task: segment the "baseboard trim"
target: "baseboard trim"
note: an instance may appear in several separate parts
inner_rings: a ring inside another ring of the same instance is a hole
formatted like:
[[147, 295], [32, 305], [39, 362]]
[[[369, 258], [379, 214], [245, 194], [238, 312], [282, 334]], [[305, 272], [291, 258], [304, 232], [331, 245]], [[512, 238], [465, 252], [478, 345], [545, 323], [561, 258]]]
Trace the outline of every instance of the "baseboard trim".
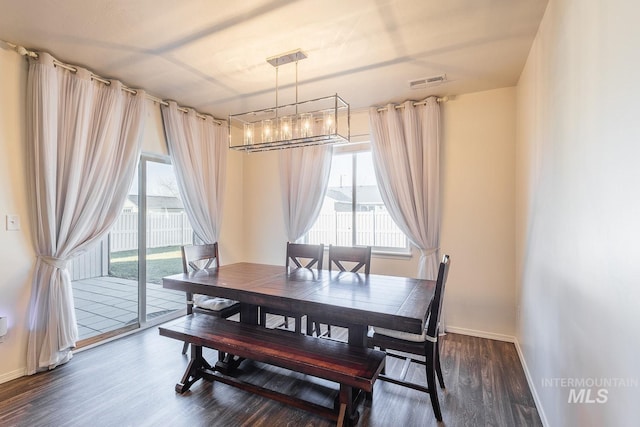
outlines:
[[513, 336], [483, 331], [446, 325], [446, 332], [449, 332], [464, 335], [472, 336], [476, 337], [496, 340], [501, 341], [514, 343], [517, 339]]
[[26, 375], [26, 368], [22, 368], [9, 372], [5, 373], [1, 375], [0, 376], [0, 384], [22, 377]]
[[528, 368], [525, 358], [518, 340], [517, 341], [517, 337], [514, 342], [518, 356], [524, 371], [525, 375], [527, 381], [534, 400], [535, 405], [541, 420], [543, 426], [549, 426], [544, 409], [536, 388], [535, 383]]

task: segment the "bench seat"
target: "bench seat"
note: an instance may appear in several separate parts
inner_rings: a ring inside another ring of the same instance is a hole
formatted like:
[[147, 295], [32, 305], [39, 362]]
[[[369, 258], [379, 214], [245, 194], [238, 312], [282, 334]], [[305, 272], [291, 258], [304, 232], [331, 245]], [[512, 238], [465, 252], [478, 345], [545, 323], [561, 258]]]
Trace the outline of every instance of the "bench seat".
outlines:
[[[183, 393], [196, 381], [201, 378], [223, 382], [318, 414], [338, 421], [338, 425], [342, 425], [346, 415], [351, 422], [356, 422], [358, 415], [354, 408], [354, 389], [372, 393], [374, 383], [385, 366], [385, 353], [381, 351], [349, 345], [345, 343], [328, 340], [322, 340], [308, 336], [275, 329], [267, 329], [257, 325], [247, 324], [194, 313], [159, 327], [160, 335], [172, 338], [192, 344], [191, 361], [181, 382], [176, 385], [176, 391]], [[244, 358], [280, 367], [335, 382], [340, 384], [339, 407], [330, 409], [293, 397], [246, 383], [216, 370], [207, 363], [202, 356], [202, 346]]]

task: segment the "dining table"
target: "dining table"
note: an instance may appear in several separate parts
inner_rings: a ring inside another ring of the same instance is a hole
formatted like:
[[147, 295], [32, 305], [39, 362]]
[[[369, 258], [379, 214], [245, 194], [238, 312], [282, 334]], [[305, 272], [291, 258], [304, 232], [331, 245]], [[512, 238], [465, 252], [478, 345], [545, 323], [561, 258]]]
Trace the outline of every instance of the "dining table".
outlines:
[[163, 288], [232, 299], [241, 302], [240, 322], [258, 324], [258, 311], [261, 306], [276, 308], [331, 320], [333, 324], [346, 327], [348, 331], [348, 344], [366, 348], [368, 328], [372, 326], [421, 335], [427, 321], [428, 311], [435, 289], [435, 281], [397, 276], [297, 268], [289, 269], [283, 266], [241, 262], [222, 266], [212, 269], [206, 269], [163, 277]]

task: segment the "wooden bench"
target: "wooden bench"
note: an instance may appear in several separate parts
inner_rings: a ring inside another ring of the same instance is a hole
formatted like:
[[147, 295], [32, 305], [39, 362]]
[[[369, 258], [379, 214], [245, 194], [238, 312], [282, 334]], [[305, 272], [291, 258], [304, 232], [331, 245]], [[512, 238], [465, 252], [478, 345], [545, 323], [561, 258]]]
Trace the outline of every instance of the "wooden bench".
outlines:
[[[381, 351], [349, 345], [345, 343], [322, 339], [275, 329], [267, 329], [257, 325], [236, 322], [195, 313], [159, 327], [160, 335], [170, 337], [191, 344], [191, 360], [182, 379], [175, 388], [178, 393], [183, 393], [200, 378], [221, 382], [312, 412], [329, 419], [336, 420], [340, 427], [346, 422], [355, 424], [360, 416], [355, 408], [356, 398], [360, 391], [371, 393], [375, 382], [385, 365], [385, 353]], [[335, 382], [340, 385], [339, 398], [337, 407], [329, 408], [291, 396], [245, 382], [224, 373], [208, 364], [202, 355], [202, 346], [248, 359], [269, 364]]]

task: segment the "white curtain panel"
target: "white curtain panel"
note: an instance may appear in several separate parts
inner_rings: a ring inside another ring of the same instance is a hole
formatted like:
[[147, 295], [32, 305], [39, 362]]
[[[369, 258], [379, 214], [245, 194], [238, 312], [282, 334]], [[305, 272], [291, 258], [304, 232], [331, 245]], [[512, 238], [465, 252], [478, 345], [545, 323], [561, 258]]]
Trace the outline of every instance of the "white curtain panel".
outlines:
[[189, 109], [187, 113], [180, 111], [176, 103], [171, 101], [168, 106], [162, 106], [163, 122], [180, 194], [188, 217], [196, 234], [203, 243], [215, 243], [218, 239], [222, 215], [223, 200], [226, 177], [226, 165], [228, 146], [228, 128], [215, 123], [211, 117], [204, 119], [197, 117], [194, 109]]
[[332, 157], [332, 147], [328, 145], [319, 145], [298, 148], [284, 149], [280, 151], [281, 188], [284, 218], [288, 241], [295, 242], [300, 238], [312, 227], [318, 216], [324, 200], [327, 189]]
[[421, 251], [418, 278], [435, 280], [438, 272], [438, 258], [440, 227], [440, 186], [439, 181], [440, 139], [440, 109], [435, 97], [429, 97], [424, 105], [414, 106], [412, 101], [405, 102], [402, 109], [396, 109], [394, 105], [389, 105], [383, 112], [374, 107], [370, 109], [371, 142], [375, 171], [382, 198], [396, 224]]
[[29, 150], [29, 171], [31, 195], [33, 203], [31, 219], [37, 260], [33, 280], [30, 310], [30, 328], [27, 357], [27, 373], [32, 374], [40, 370], [50, 369], [69, 360], [78, 337], [70, 278], [67, 268], [68, 261], [101, 239], [119, 215], [131, 184], [139, 156], [145, 111], [144, 92], [138, 90], [136, 96], [123, 91], [120, 83], [114, 80], [108, 85], [91, 80], [89, 71], [79, 68], [75, 74], [53, 64], [53, 58], [45, 53], [39, 53], [39, 59], [30, 58], [27, 88], [27, 134]]

